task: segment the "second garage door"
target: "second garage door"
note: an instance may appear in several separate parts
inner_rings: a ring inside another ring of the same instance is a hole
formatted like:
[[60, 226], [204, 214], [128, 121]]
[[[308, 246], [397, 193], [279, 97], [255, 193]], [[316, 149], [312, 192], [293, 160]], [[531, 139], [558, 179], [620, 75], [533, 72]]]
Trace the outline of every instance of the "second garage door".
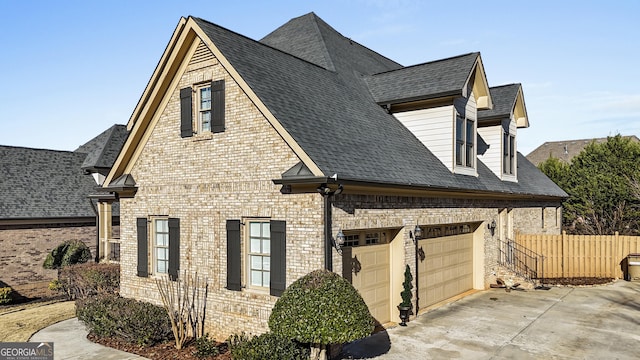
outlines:
[[473, 288], [473, 233], [464, 234], [419, 240], [419, 245], [425, 253], [424, 260], [419, 261], [419, 286], [420, 308], [424, 308], [457, 295]]

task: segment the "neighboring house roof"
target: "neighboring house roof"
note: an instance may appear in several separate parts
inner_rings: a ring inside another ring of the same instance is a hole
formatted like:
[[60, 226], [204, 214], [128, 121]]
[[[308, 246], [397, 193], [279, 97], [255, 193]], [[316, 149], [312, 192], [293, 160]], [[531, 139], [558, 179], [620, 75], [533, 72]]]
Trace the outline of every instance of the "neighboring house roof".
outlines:
[[96, 184], [90, 176], [83, 175], [81, 165], [88, 154], [76, 152], [60, 151], [4, 146], [0, 146], [0, 204], [0, 219], [68, 218], [73, 217], [96, 217], [86, 196], [94, 190]]
[[[607, 141], [607, 136], [602, 138], [583, 139], [573, 140], [567, 140], [547, 142], [544, 143], [527, 155], [527, 159], [537, 166], [551, 157], [556, 158], [569, 164], [573, 158], [582, 152], [583, 149], [592, 142], [603, 143]], [[640, 139], [634, 135], [622, 137], [627, 138], [634, 142], [640, 142]]]
[[87, 173], [96, 172], [106, 175], [115, 161], [128, 135], [128, 132], [125, 125], [120, 125], [116, 124], [103, 132], [88, 142], [76, 149], [75, 152], [88, 153], [82, 165], [82, 169]]
[[[0, 146], [0, 208], [0, 220], [74, 218], [95, 218], [95, 213], [87, 197], [96, 191], [96, 184], [92, 177], [85, 174], [84, 170], [92, 169], [109, 170], [122, 146], [127, 133], [125, 125], [115, 125], [72, 152], [9, 146]], [[112, 212], [115, 217], [119, 214], [119, 207], [115, 205]]]
[[[454, 174], [407, 128], [378, 104], [371, 89], [395, 79], [397, 83], [393, 97], [413, 98], [410, 75], [420, 76], [424, 82], [431, 82], [431, 76], [445, 76], [445, 80], [433, 82], [448, 90], [461, 86], [462, 78], [468, 79], [475, 63], [484, 79], [479, 53], [473, 53], [441, 61], [405, 68], [342, 35], [312, 13], [290, 20], [259, 42], [199, 18], [182, 19], [128, 124], [133, 131], [107, 181], [112, 181], [124, 174], [127, 161], [133, 156], [135, 147], [142, 142], [155, 107], [153, 97], [161, 94], [177, 71], [172, 59], [173, 53], [190, 45], [181, 42], [200, 37], [241, 84], [250, 97], [266, 108], [266, 116], [304, 163], [284, 175], [295, 173], [296, 182], [304, 177], [300, 174], [314, 174], [308, 178], [337, 176], [338, 180], [416, 188], [558, 197], [565, 197], [565, 193], [534, 167], [523, 161], [520, 176], [524, 180], [517, 183], [500, 181], [482, 162], [478, 160], [478, 177]], [[463, 75], [436, 74], [434, 70], [446, 64], [454, 69], [463, 69]], [[418, 90], [420, 97], [434, 90], [425, 87]]]

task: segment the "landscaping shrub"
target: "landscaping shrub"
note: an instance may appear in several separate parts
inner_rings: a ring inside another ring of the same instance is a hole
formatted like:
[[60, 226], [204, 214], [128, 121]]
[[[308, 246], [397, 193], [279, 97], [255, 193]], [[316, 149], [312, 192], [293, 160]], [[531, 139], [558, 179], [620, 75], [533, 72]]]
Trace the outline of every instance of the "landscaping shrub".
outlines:
[[102, 294], [116, 294], [119, 292], [120, 272], [120, 268], [118, 264], [97, 263], [87, 263], [68, 266], [60, 270], [58, 284], [58, 288], [66, 293], [69, 300]]
[[316, 270], [300, 278], [289, 286], [275, 304], [268, 322], [271, 331], [282, 337], [295, 340], [302, 343], [312, 344], [314, 355], [318, 351], [323, 352], [327, 345], [347, 343], [368, 336], [374, 330], [374, 322], [364, 301], [358, 292], [350, 283], [340, 276], [327, 270]]
[[43, 264], [44, 269], [59, 269], [69, 265], [87, 262], [91, 257], [90, 249], [80, 240], [70, 240], [62, 243], [53, 249], [47, 256]]
[[170, 340], [172, 336], [170, 321], [164, 308], [145, 302], [107, 294], [76, 300], [76, 316], [87, 325], [92, 332], [101, 337], [117, 337], [129, 342], [147, 346]]
[[13, 292], [11, 287], [3, 287], [1, 288], [0, 289], [0, 305], [7, 304], [11, 303], [12, 299], [12, 292]]
[[288, 360], [309, 359], [309, 351], [308, 347], [302, 345], [297, 342], [272, 333], [266, 333], [261, 335], [251, 338], [245, 334], [237, 335], [233, 335], [228, 342], [231, 355], [233, 360]]
[[209, 338], [209, 334], [207, 332], [205, 335], [200, 337], [196, 339], [195, 343], [196, 351], [196, 356], [201, 358], [218, 355], [219, 351], [217, 342], [214, 340]]

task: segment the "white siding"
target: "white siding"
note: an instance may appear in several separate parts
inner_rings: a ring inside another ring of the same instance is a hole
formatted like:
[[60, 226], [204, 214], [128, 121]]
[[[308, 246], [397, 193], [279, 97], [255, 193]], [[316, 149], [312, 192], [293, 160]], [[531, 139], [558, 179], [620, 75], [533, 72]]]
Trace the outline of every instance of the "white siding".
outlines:
[[498, 178], [502, 178], [502, 125], [496, 125], [488, 127], [478, 128], [478, 133], [487, 144], [489, 147], [484, 154], [478, 153], [478, 159], [484, 163]]
[[454, 161], [453, 155], [454, 147], [454, 123], [455, 115], [453, 106], [452, 105], [397, 113], [393, 115], [406, 127], [451, 171], [453, 171]]

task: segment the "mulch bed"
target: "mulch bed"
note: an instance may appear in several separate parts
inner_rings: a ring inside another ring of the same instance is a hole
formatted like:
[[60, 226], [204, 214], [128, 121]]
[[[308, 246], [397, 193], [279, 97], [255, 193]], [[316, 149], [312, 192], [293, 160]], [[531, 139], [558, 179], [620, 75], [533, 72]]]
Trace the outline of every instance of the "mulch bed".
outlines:
[[91, 341], [100, 344], [123, 351], [139, 355], [149, 359], [158, 360], [173, 360], [177, 359], [192, 360], [201, 360], [205, 359], [212, 360], [231, 360], [231, 356], [225, 343], [221, 343], [218, 347], [221, 354], [202, 358], [196, 355], [196, 351], [195, 342], [192, 341], [186, 344], [183, 348], [179, 350], [175, 348], [175, 341], [158, 344], [151, 346], [141, 346], [127, 342], [117, 338], [105, 338], [99, 337], [92, 333], [88, 333], [87, 338]]

